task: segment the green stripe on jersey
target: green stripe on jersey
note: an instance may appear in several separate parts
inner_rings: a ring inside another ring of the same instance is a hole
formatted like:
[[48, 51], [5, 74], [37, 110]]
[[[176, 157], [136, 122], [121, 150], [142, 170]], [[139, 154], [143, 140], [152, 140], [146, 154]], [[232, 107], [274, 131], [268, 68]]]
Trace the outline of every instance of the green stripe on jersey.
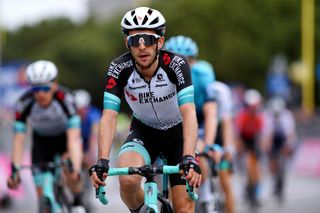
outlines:
[[106, 92], [104, 92], [104, 109], [108, 109], [113, 110], [117, 112], [121, 111], [120, 110], [120, 106], [121, 100], [116, 96], [110, 93]]
[[179, 106], [180, 106], [187, 103], [194, 103], [194, 88], [193, 86], [189, 86], [181, 90], [178, 94], [178, 102]]

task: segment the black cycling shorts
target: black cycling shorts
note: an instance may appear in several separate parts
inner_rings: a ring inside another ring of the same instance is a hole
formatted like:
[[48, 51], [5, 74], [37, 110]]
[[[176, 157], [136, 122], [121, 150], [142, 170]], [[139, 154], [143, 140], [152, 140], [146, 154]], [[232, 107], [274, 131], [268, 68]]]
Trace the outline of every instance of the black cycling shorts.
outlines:
[[50, 162], [54, 161], [54, 157], [57, 155], [61, 156], [62, 155], [67, 151], [67, 140], [66, 133], [61, 134], [56, 136], [44, 136], [40, 135], [35, 132], [33, 132], [33, 136], [32, 157], [32, 163], [34, 164], [42, 162]]
[[[137, 141], [142, 145], [143, 145], [149, 154], [151, 159], [151, 163], [153, 164], [158, 156], [160, 156], [160, 154], [164, 154], [166, 156], [168, 165], [176, 165], [182, 161], [183, 149], [183, 136], [182, 125], [181, 123], [167, 130], [160, 130], [152, 128], [142, 123], [135, 118], [133, 118], [130, 129], [130, 133], [124, 143], [132, 142]], [[181, 178], [181, 175], [177, 174], [169, 175], [170, 183], [171, 187], [175, 185], [184, 185], [186, 184], [185, 180]]]

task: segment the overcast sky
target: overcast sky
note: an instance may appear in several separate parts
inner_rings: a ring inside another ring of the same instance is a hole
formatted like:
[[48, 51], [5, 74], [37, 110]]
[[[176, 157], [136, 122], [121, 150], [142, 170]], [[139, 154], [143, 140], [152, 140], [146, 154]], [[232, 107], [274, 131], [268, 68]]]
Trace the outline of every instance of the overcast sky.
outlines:
[[14, 30], [25, 24], [34, 24], [44, 19], [61, 16], [68, 17], [72, 20], [76, 22], [80, 22], [86, 18], [88, 14], [87, 3], [88, 0], [0, 0], [0, 23], [3, 28], [10, 30]]

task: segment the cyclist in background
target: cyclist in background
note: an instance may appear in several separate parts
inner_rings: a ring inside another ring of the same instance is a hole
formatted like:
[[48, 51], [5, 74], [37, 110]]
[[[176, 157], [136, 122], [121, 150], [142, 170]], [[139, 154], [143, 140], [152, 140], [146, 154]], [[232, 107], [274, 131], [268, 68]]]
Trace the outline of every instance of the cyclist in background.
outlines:
[[99, 123], [101, 116], [101, 110], [91, 104], [91, 94], [87, 91], [82, 89], [78, 89], [73, 91], [75, 98], [75, 102], [78, 113], [81, 119], [81, 134], [83, 142], [83, 149], [84, 157], [83, 159], [84, 167], [88, 169], [95, 162], [97, 157], [98, 137], [98, 133]]
[[[81, 119], [81, 135], [83, 143], [83, 170], [86, 173], [92, 164], [96, 161], [98, 153], [97, 154], [98, 144], [98, 133], [99, 123], [101, 116], [101, 110], [91, 104], [91, 96], [89, 92], [83, 89], [78, 89], [73, 91], [75, 99], [75, 104], [77, 109], [77, 113], [78, 113]], [[86, 199], [91, 196], [94, 192], [89, 179], [85, 178], [84, 182], [84, 186], [81, 195], [82, 201], [88, 213], [92, 209], [94, 204], [91, 201], [91, 199]]]
[[[187, 60], [183, 57], [167, 51], [161, 50], [164, 44], [165, 20], [161, 13], [154, 9], [146, 7], [139, 7], [127, 12], [122, 19], [121, 24], [122, 30], [126, 36], [125, 43], [129, 51], [111, 62], [107, 75], [104, 97], [104, 108], [99, 129], [99, 140], [98, 161], [89, 171], [92, 184], [96, 188], [106, 183], [100, 179], [105, 179], [108, 174], [104, 173], [102, 177], [98, 177], [96, 171], [108, 171], [111, 146], [113, 141], [116, 129], [117, 116], [120, 109], [121, 99], [123, 95], [133, 112], [130, 132], [120, 151], [118, 158], [118, 167], [140, 166], [153, 163], [160, 153], [166, 154], [169, 165], [175, 165], [181, 162], [184, 168], [185, 180], [178, 174], [169, 176], [172, 195], [172, 200], [174, 212], [194, 212], [194, 202], [188, 198], [185, 185], [187, 180], [192, 187], [198, 187], [201, 182], [200, 169], [195, 157], [197, 134], [197, 123], [194, 102], [193, 86], [191, 81], [190, 70]], [[139, 212], [144, 203], [144, 193], [141, 187], [141, 177], [134, 175], [119, 177], [121, 198], [131, 212]]]
[[[198, 51], [198, 47], [195, 41], [189, 37], [181, 35], [172, 37], [166, 42], [165, 47], [167, 50], [186, 56], [191, 67], [191, 75], [194, 88], [196, 111], [199, 130], [199, 136], [197, 144], [199, 153], [208, 152], [212, 149], [208, 148], [213, 145], [216, 132], [217, 122], [217, 106], [215, 100], [215, 93], [212, 87], [208, 87], [215, 81], [215, 77], [213, 67], [207, 62], [203, 60], [197, 60]], [[199, 201], [201, 204], [208, 204], [213, 199], [210, 189], [210, 185], [209, 172], [210, 168], [209, 161], [204, 157], [200, 157], [200, 166], [202, 173], [202, 183], [200, 187], [200, 197]]]
[[232, 171], [232, 160], [234, 155], [235, 149], [234, 127], [233, 120], [233, 107], [232, 96], [231, 91], [228, 85], [220, 81], [215, 81], [211, 86], [216, 94], [216, 99], [218, 107], [218, 125], [217, 132], [215, 140], [215, 144], [221, 145], [224, 149], [224, 152], [221, 160], [219, 164], [219, 173], [220, 181], [225, 197], [225, 205], [227, 213], [231, 213], [235, 212], [234, 196], [231, 177]]
[[248, 198], [252, 206], [259, 206], [259, 203], [257, 199], [257, 195], [261, 178], [261, 174], [259, 162], [260, 150], [260, 146], [261, 136], [263, 128], [264, 122], [264, 117], [262, 111], [262, 99], [261, 95], [257, 90], [253, 89], [247, 89], [244, 94], [244, 101], [245, 107], [237, 114], [236, 120], [237, 136], [245, 155], [245, 160], [248, 178], [248, 183], [246, 191], [247, 198]]
[[[14, 127], [15, 134], [14, 135], [12, 159], [12, 174], [16, 173], [8, 178], [8, 187], [12, 189], [17, 188], [20, 182], [20, 177], [18, 169], [21, 164], [24, 144], [27, 134], [27, 129], [29, 125], [32, 129], [32, 163], [35, 164], [43, 162], [52, 162], [57, 154], [63, 156], [68, 155], [72, 161], [74, 170], [72, 173], [67, 174], [68, 179], [73, 183], [71, 188], [75, 194], [75, 200], [74, 204], [76, 209], [80, 207], [77, 201], [78, 195], [81, 189], [81, 184], [80, 173], [82, 158], [80, 131], [80, 119], [76, 112], [72, 94], [58, 84], [57, 80], [58, 70], [54, 63], [44, 60], [40, 60], [32, 63], [27, 67], [26, 74], [27, 81], [31, 87], [17, 102], [17, 106]], [[34, 181], [37, 188], [38, 198], [42, 193], [41, 174], [34, 174]]]
[[284, 99], [280, 96], [276, 96], [269, 99], [267, 105], [266, 120], [266, 124], [264, 130], [264, 139], [267, 141], [265, 146], [269, 157], [270, 169], [271, 173], [274, 178], [274, 194], [280, 202], [283, 200], [283, 192], [285, 181], [285, 166], [286, 161], [291, 155], [294, 149], [295, 143], [297, 138], [296, 133], [295, 122], [294, 117], [291, 111], [286, 108], [286, 103]]

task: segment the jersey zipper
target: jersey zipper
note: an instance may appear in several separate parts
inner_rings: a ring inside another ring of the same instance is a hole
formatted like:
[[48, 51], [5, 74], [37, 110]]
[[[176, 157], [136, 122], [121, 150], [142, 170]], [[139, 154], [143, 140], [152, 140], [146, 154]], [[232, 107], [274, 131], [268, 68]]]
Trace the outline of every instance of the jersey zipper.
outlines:
[[[151, 101], [151, 105], [155, 114], [156, 117], [159, 122], [161, 123], [161, 122], [155, 109], [153, 103], [153, 101]], [[150, 86], [151, 80], [147, 82], [148, 86], [149, 92], [151, 95], [151, 90]]]

